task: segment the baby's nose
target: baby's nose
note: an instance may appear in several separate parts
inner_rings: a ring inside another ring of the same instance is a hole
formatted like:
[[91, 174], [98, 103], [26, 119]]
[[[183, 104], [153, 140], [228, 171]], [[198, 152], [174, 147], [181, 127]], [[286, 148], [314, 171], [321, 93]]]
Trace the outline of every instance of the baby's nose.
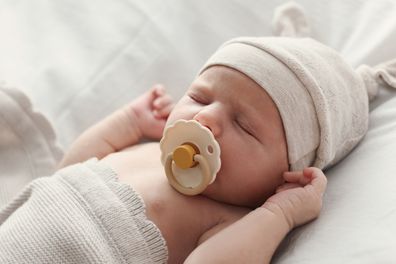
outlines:
[[215, 112], [203, 111], [201, 111], [195, 115], [193, 119], [200, 123], [202, 126], [206, 127], [211, 131], [215, 138], [219, 138], [222, 133], [221, 124], [221, 118], [218, 118]]

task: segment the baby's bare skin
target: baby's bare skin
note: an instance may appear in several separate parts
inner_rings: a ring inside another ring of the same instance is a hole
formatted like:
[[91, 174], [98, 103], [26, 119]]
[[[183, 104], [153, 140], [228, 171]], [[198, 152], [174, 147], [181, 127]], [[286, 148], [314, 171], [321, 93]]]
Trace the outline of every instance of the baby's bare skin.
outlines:
[[[135, 191], [139, 193], [145, 204], [147, 217], [156, 224], [167, 243], [169, 255], [169, 263], [182, 263], [193, 250], [202, 242], [215, 232], [219, 231], [226, 226], [237, 220], [250, 211], [246, 208], [233, 206], [217, 202], [200, 195], [192, 197], [186, 196], [177, 192], [168, 184], [163, 167], [160, 161], [160, 151], [158, 143], [147, 143], [134, 146], [113, 154], [107, 156], [101, 161], [111, 165], [118, 174], [120, 181], [128, 184], [133, 187]], [[124, 163], [129, 163], [128, 168], [134, 168], [130, 170], [125, 167]]]

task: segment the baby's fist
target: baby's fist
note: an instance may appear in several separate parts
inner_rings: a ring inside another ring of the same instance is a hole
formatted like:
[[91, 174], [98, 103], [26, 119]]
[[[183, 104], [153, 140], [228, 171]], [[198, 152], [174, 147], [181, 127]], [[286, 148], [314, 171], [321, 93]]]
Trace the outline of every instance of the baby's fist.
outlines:
[[173, 107], [173, 101], [170, 95], [168, 94], [163, 86], [159, 84], [154, 86], [147, 92], [132, 102], [128, 107], [131, 112], [135, 117], [137, 122], [138, 128], [142, 137], [157, 140], [161, 138], [165, 125], [167, 119]]
[[327, 180], [322, 171], [317, 168], [312, 167], [296, 172], [285, 172], [283, 176], [285, 181], [286, 182], [278, 187], [275, 194], [268, 199], [262, 206], [276, 214], [283, 216], [289, 225], [290, 229], [306, 223], [318, 217], [322, 206], [322, 197], [326, 188]]

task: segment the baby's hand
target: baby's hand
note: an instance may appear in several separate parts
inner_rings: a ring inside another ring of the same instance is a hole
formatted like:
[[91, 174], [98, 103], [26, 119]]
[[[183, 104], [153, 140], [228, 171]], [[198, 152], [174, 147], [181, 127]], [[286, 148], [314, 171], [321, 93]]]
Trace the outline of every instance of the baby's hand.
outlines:
[[162, 85], [158, 84], [153, 86], [149, 91], [139, 97], [127, 106], [126, 110], [136, 117], [136, 123], [142, 137], [157, 140], [161, 138], [165, 125], [167, 119], [173, 107], [173, 101], [170, 95], [166, 93], [165, 89]]
[[59, 168], [95, 157], [101, 159], [111, 153], [116, 152], [137, 143], [143, 138], [148, 138], [157, 140], [161, 138], [167, 118], [173, 107], [172, 99], [161, 85], [156, 85], [150, 90], [132, 102], [111, 114], [85, 131], [71, 146], [64, 156], [61, 162], [58, 166]]
[[275, 194], [268, 199], [262, 206], [276, 214], [281, 215], [285, 218], [289, 225], [290, 229], [308, 222], [316, 218], [319, 214], [322, 207], [322, 197], [327, 185], [327, 179], [321, 170], [317, 168], [311, 167], [298, 172], [285, 172], [283, 176], [286, 182], [278, 187]]

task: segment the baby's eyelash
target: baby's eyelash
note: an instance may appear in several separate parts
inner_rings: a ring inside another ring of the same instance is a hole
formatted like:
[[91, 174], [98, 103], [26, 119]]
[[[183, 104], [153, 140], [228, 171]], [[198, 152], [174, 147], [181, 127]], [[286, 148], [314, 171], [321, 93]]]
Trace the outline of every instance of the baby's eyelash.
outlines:
[[254, 136], [251, 131], [242, 124], [241, 123], [240, 121], [236, 120], [235, 121], [239, 127], [243, 130], [248, 134], [254, 137]]
[[205, 101], [195, 95], [190, 93], [189, 95], [188, 93], [188, 97], [192, 100], [200, 104], [205, 104]]

